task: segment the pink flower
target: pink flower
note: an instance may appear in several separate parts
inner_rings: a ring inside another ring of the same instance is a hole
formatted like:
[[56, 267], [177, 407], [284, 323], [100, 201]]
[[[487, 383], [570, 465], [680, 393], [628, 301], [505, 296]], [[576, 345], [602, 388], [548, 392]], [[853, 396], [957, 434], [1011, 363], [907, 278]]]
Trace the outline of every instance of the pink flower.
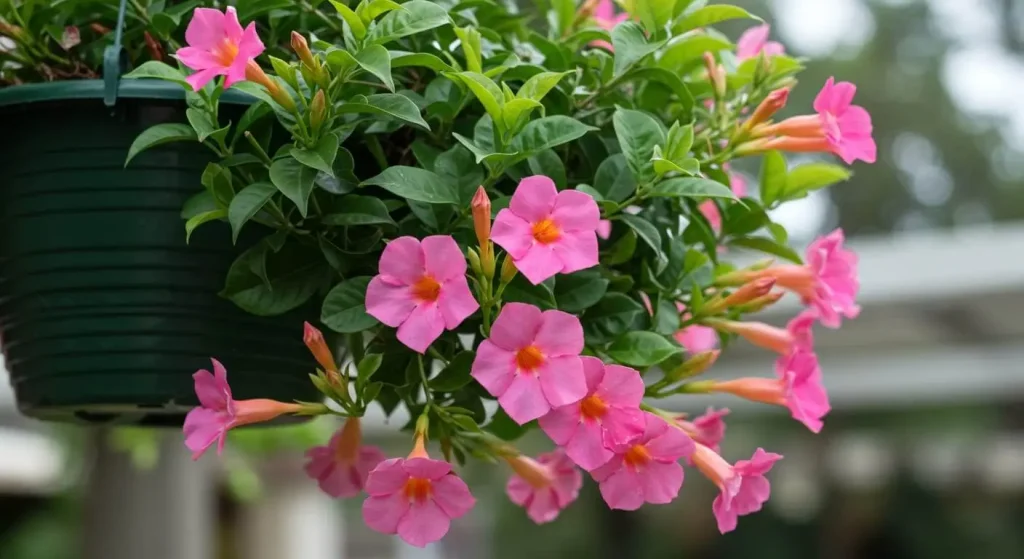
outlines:
[[758, 512], [770, 496], [770, 485], [765, 475], [782, 456], [778, 454], [765, 452], [761, 447], [757, 449], [750, 460], [738, 460], [735, 465], [731, 465], [713, 450], [698, 443], [692, 457], [693, 462], [701, 472], [719, 488], [720, 493], [713, 503], [713, 510], [720, 532], [724, 534], [736, 528], [738, 517]]
[[812, 329], [817, 317], [817, 312], [813, 309], [806, 309], [789, 322], [786, 330], [760, 322], [750, 321], [743, 322], [714, 319], [710, 322], [718, 329], [739, 335], [754, 345], [784, 355], [797, 351], [813, 351], [813, 333]]
[[331, 438], [328, 445], [315, 447], [307, 451], [306, 456], [308, 460], [305, 469], [308, 476], [317, 480], [322, 491], [335, 498], [345, 498], [354, 496], [360, 493], [365, 485], [368, 474], [386, 457], [378, 447], [361, 445], [361, 436], [360, 421], [358, 417], [350, 417], [342, 428]]
[[198, 371], [193, 375], [195, 391], [201, 405], [188, 412], [183, 425], [185, 444], [193, 453], [192, 460], [197, 460], [214, 442], [218, 442], [217, 453], [222, 453], [228, 430], [238, 426], [271, 420], [283, 414], [294, 413], [301, 409], [302, 405], [280, 402], [267, 399], [234, 400], [228, 383], [226, 370], [220, 362], [211, 358], [214, 370], [213, 374], [204, 369]]
[[873, 129], [870, 115], [863, 107], [852, 105], [852, 100], [856, 92], [856, 86], [849, 82], [835, 83], [834, 77], [830, 77], [814, 101], [814, 108], [819, 114], [826, 137], [834, 152], [849, 165], [859, 158], [867, 163], [875, 163], [877, 148], [872, 136]]
[[858, 260], [857, 255], [844, 247], [844, 235], [842, 229], [837, 229], [826, 236], [820, 237], [810, 244], [806, 252], [806, 262], [804, 266], [789, 265], [772, 267], [756, 274], [775, 278], [778, 285], [797, 293], [817, 312], [819, 321], [826, 327], [839, 328], [843, 316], [852, 319], [859, 315], [860, 308], [855, 301], [860, 287], [857, 269]]
[[[610, 31], [615, 28], [618, 24], [629, 19], [629, 15], [625, 13], [616, 14], [615, 3], [611, 0], [601, 0], [597, 5], [594, 12], [594, 18], [596, 23], [603, 29]], [[601, 40], [590, 42], [591, 46], [607, 48], [605, 49], [614, 52], [612, 45], [605, 41]]]
[[587, 471], [593, 470], [607, 463], [615, 454], [610, 449], [629, 442], [644, 433], [645, 419], [639, 407], [644, 395], [645, 386], [637, 370], [617, 365], [606, 365], [599, 359], [587, 356], [581, 358], [586, 381], [587, 393], [579, 402], [556, 408], [539, 420], [540, 427], [555, 443], [565, 448], [566, 453], [574, 462]]
[[600, 239], [605, 240], [609, 239], [611, 234], [612, 225], [610, 220], [600, 220], [597, 227], [596, 232], [597, 235]]
[[506, 459], [516, 473], [509, 480], [506, 486], [506, 493], [512, 502], [525, 508], [530, 519], [539, 524], [547, 523], [556, 519], [560, 512], [577, 499], [583, 480], [580, 472], [561, 449], [540, 455], [536, 461], [523, 456], [518, 456]]
[[685, 348], [688, 354], [694, 354], [701, 353], [714, 349], [717, 345], [719, 340], [716, 331], [712, 328], [699, 325], [692, 325], [678, 331], [675, 335], [675, 339]]
[[408, 459], [395, 458], [383, 461], [369, 474], [365, 488], [369, 496], [364, 502], [362, 507], [364, 520], [371, 529], [387, 534], [396, 534], [407, 543], [420, 548], [439, 540], [448, 532], [451, 520], [461, 517], [473, 508], [475, 501], [466, 484], [452, 472], [451, 465], [445, 461], [433, 460], [415, 450]]
[[778, 55], [784, 54], [785, 50], [782, 44], [777, 42], [768, 40], [770, 33], [770, 26], [767, 24], [766, 24], [747, 29], [741, 36], [737, 43], [737, 58], [740, 61], [755, 57], [763, 52], [766, 57], [770, 57]]
[[508, 252], [520, 272], [535, 285], [559, 273], [572, 273], [598, 264], [598, 244], [596, 232], [600, 219], [600, 212], [594, 199], [585, 193], [573, 190], [557, 192], [554, 182], [548, 177], [534, 176], [523, 179], [512, 196], [509, 208], [499, 211], [493, 227], [492, 240]]
[[665, 421], [654, 415], [645, 413], [645, 429], [643, 434], [633, 442], [616, 447], [614, 457], [607, 463], [593, 472], [594, 479], [599, 482], [601, 494], [611, 509], [636, 510], [645, 503], [666, 504], [674, 500], [681, 488], [684, 478], [683, 469], [677, 461], [694, 453], [694, 442], [679, 429], [669, 427]]
[[827, 393], [822, 383], [822, 376], [816, 355], [808, 351], [798, 350], [777, 360], [775, 366], [777, 379], [747, 377], [726, 381], [713, 382], [709, 388], [711, 392], [728, 393], [749, 400], [788, 408], [793, 418], [801, 422], [813, 432], [818, 434], [823, 426], [823, 417], [831, 410]]
[[466, 275], [467, 264], [464, 256], [453, 238], [449, 236], [429, 236], [421, 241], [407, 235], [391, 241], [384, 250], [379, 263], [379, 274], [370, 281], [366, 295], [366, 308], [368, 313], [389, 326], [398, 328], [397, 337], [403, 344], [422, 354], [446, 329], [453, 330], [480, 307], [469, 290]]
[[[715, 232], [720, 232], [722, 225], [722, 215], [715, 201], [710, 199], [703, 202], [699, 205], [699, 209], [708, 221]], [[730, 186], [734, 194], [738, 197], [742, 198], [747, 195], [747, 186], [745, 178], [741, 174], [731, 172], [728, 174], [730, 181]]]
[[537, 307], [520, 303], [510, 303], [505, 305], [493, 325], [490, 337], [480, 344], [470, 373], [499, 403], [509, 416], [521, 425], [547, 414], [551, 409], [578, 403], [587, 393], [587, 383], [580, 355], [584, 345], [582, 325], [575, 316], [553, 309], [542, 313]]
[[729, 414], [730, 410], [725, 408], [717, 410], [709, 406], [704, 414], [695, 418], [692, 422], [682, 418], [675, 421], [687, 435], [697, 443], [708, 447], [718, 452], [720, 444], [725, 435], [726, 425], [723, 417]]
[[245, 81], [246, 64], [264, 51], [264, 46], [256, 32], [256, 24], [252, 22], [243, 30], [233, 7], [228, 7], [224, 13], [212, 8], [196, 8], [186, 30], [186, 40], [189, 45], [180, 49], [174, 54], [183, 64], [196, 72], [185, 79], [196, 92], [217, 76], [222, 75], [226, 76], [224, 86], [229, 87], [239, 81]]

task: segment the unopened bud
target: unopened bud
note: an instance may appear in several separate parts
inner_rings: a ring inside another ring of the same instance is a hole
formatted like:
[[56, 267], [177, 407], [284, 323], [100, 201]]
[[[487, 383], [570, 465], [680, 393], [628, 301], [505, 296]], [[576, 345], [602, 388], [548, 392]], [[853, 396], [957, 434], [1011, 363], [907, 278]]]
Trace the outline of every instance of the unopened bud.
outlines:
[[294, 101], [291, 97], [280, 85], [264, 72], [264, 70], [253, 60], [249, 60], [246, 66], [245, 76], [246, 80], [263, 86], [268, 92], [274, 101], [289, 111], [294, 111], [296, 108]]
[[0, 20], [0, 35], [6, 36], [14, 39], [18, 39], [22, 38], [23, 34], [23, 29], [15, 25], [5, 22], [7, 21]]
[[759, 312], [776, 303], [785, 295], [785, 291], [776, 291], [750, 301], [746, 304], [737, 307], [737, 310], [741, 313], [746, 314]]
[[714, 90], [716, 99], [720, 100], [724, 99], [726, 92], [726, 76], [724, 67], [716, 61], [714, 55], [710, 52], [703, 53], [703, 59], [707, 70], [708, 78]]
[[480, 257], [476, 250], [470, 247], [467, 251], [467, 258], [470, 267], [474, 274], [478, 276], [482, 276], [483, 274]]
[[752, 280], [742, 285], [726, 297], [718, 297], [706, 304], [702, 310], [702, 314], [716, 314], [726, 309], [745, 304], [769, 293], [775, 285], [776, 279], [769, 277], [765, 277]]
[[326, 100], [324, 92], [321, 88], [315, 94], [310, 104], [310, 124], [313, 131], [317, 131], [323, 124], [327, 117], [327, 113]]
[[717, 360], [720, 355], [721, 351], [716, 349], [698, 353], [692, 356], [683, 363], [668, 373], [666, 376], [670, 381], [677, 381], [699, 375], [709, 369]]
[[312, 53], [305, 38], [296, 31], [292, 31], [291, 36], [291, 46], [294, 51], [299, 57], [302, 63], [312, 70], [315, 70], [318, 66], [315, 61]]
[[92, 31], [100, 35], [104, 35], [110, 32], [111, 29], [101, 24], [97, 23], [90, 23], [89, 26]]
[[751, 116], [744, 125], [744, 130], [749, 130], [758, 125], [768, 121], [779, 111], [786, 106], [790, 90], [786, 88], [773, 90], [761, 103], [760, 103]]
[[490, 241], [491, 223], [491, 202], [483, 186], [479, 186], [471, 202], [471, 207], [475, 230], [478, 242], [480, 247], [484, 247]]
[[705, 319], [705, 323], [719, 331], [738, 335], [754, 345], [777, 353], [781, 355], [786, 355], [792, 352], [796, 343], [793, 334], [787, 330], [759, 322], [747, 321], [742, 322], [717, 319]]
[[506, 254], [506, 255], [501, 268], [501, 282], [506, 284], [511, 282], [515, 277], [518, 271], [510, 255]]
[[333, 356], [333, 353], [327, 345], [322, 332], [308, 322], [304, 322], [304, 326], [303, 341], [321, 367], [323, 367], [328, 374], [338, 375], [338, 367]]

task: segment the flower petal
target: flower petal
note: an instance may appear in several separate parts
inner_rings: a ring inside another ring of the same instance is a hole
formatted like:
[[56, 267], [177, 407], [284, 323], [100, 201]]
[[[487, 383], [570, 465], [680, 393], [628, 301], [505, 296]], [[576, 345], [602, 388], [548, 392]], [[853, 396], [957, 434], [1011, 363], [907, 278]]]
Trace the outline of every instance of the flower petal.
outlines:
[[605, 365], [600, 359], [589, 356], [581, 356], [580, 358], [583, 365], [584, 374], [586, 382], [588, 395], [595, 393], [603, 380], [605, 372]]
[[237, 13], [234, 7], [226, 7], [223, 23], [225, 36], [229, 40], [237, 45], [241, 41], [244, 31], [239, 21]]
[[638, 475], [643, 491], [644, 501], [653, 504], [666, 504], [672, 502], [678, 495], [684, 480], [684, 475], [682, 466], [678, 462], [662, 463], [654, 461], [649, 463]]
[[609, 364], [605, 366], [605, 372], [601, 383], [595, 393], [608, 405], [630, 408], [637, 408], [644, 397], [645, 386], [639, 372], [634, 369], [618, 365]]
[[489, 340], [497, 346], [508, 351], [517, 351], [533, 344], [542, 323], [542, 311], [533, 305], [512, 302], [505, 305], [493, 324]]
[[529, 518], [537, 524], [544, 524], [554, 521], [558, 516], [561, 510], [557, 503], [554, 491], [550, 488], [543, 488], [536, 491], [532, 500], [527, 509], [527, 514]]
[[450, 527], [450, 519], [433, 500], [427, 500], [422, 503], [411, 504], [408, 511], [401, 519], [397, 527], [397, 534], [408, 544], [418, 547], [424, 547], [428, 544], [438, 541], [447, 533]]
[[562, 271], [564, 266], [562, 260], [557, 256], [553, 247], [557, 244], [547, 245], [536, 243], [524, 253], [520, 259], [513, 259], [515, 266], [532, 284], [537, 285]]
[[209, 51], [194, 47], [183, 47], [174, 52], [174, 57], [180, 61], [187, 67], [193, 70], [201, 70], [220, 67], [220, 63]]
[[479, 304], [473, 296], [465, 276], [463, 275], [446, 281], [442, 286], [437, 299], [437, 304], [448, 330], [452, 330], [459, 326], [463, 321], [479, 309]]
[[556, 186], [553, 180], [545, 176], [538, 175], [525, 178], [518, 185], [510, 201], [509, 209], [515, 214], [531, 224], [548, 218], [552, 211], [558, 194]]
[[408, 499], [399, 492], [389, 494], [369, 497], [363, 502], [362, 510], [364, 521], [369, 528], [385, 534], [394, 534], [398, 532], [398, 527], [401, 521], [409, 512], [410, 504]]
[[421, 245], [425, 261], [425, 271], [438, 281], [443, 282], [460, 277], [465, 277], [467, 266], [465, 257], [453, 237], [446, 235], [435, 235], [424, 238]]
[[506, 485], [506, 494], [513, 503], [520, 506], [524, 506], [532, 498], [534, 491], [533, 487], [521, 477], [515, 475], [511, 476]]
[[421, 304], [414, 309], [406, 320], [398, 329], [397, 338], [408, 347], [419, 353], [425, 353], [427, 349], [444, 331], [445, 323], [438, 306], [436, 303]]
[[202, 407], [198, 407], [191, 410], [186, 416], [183, 427], [183, 433], [185, 437], [185, 444], [192, 452], [193, 461], [199, 459], [211, 445], [219, 439], [223, 440], [227, 428], [224, 415]]
[[531, 225], [508, 209], [502, 209], [498, 214], [494, 222], [491, 234], [491, 240], [496, 244], [507, 251], [514, 259], [522, 257], [536, 242], [533, 236]]
[[395, 458], [382, 461], [379, 465], [371, 471], [366, 483], [365, 489], [369, 495], [374, 496], [390, 495], [390, 494], [401, 491], [409, 477], [403, 466], [404, 459]]
[[403, 468], [409, 477], [431, 480], [437, 480], [442, 478], [451, 472], [451, 465], [445, 461], [418, 457], [405, 460], [403, 464]]
[[236, 59], [241, 59], [246, 62], [251, 59], [261, 54], [266, 49], [258, 35], [255, 22], [251, 22], [246, 26], [238, 45], [238, 54]]
[[559, 240], [551, 245], [552, 249], [562, 265], [561, 273], [568, 274], [598, 265], [598, 241], [595, 231], [565, 231]]
[[413, 284], [422, 278], [425, 273], [425, 257], [419, 241], [415, 237], [405, 236], [389, 242], [382, 253], [379, 263], [379, 272], [390, 279], [394, 277], [395, 283]]
[[582, 364], [579, 358], [574, 356], [548, 358], [536, 371], [544, 396], [551, 407], [559, 407], [579, 402], [587, 393]]
[[610, 407], [602, 421], [604, 445], [608, 448], [615, 448], [631, 443], [643, 435], [645, 418], [643, 411], [636, 407]]
[[498, 399], [499, 403], [511, 419], [521, 425], [538, 418], [549, 412], [551, 408], [543, 393], [537, 375], [529, 374], [517, 374], [507, 389]]
[[566, 454], [578, 465], [585, 470], [592, 471], [606, 464], [614, 457], [614, 453], [605, 446], [602, 425], [588, 421], [580, 424], [571, 439], [565, 447]]
[[713, 513], [716, 518], [718, 527], [721, 535], [735, 530], [738, 518], [736, 512], [729, 507], [728, 502], [724, 495], [720, 494], [713, 502]]
[[225, 14], [217, 9], [207, 8], [196, 8], [193, 12], [192, 17], [186, 29], [186, 40], [189, 46], [205, 50], [209, 50], [219, 45], [226, 36], [225, 31]]
[[674, 463], [682, 458], [692, 455], [695, 450], [695, 444], [690, 438], [680, 430], [675, 428], [666, 428], [660, 435], [652, 439], [645, 444], [647, 450], [655, 460], [659, 460]]
[[226, 73], [226, 69], [222, 67], [215, 67], [198, 71], [190, 75], [185, 78], [186, 82], [192, 87], [194, 91], [199, 91], [218, 76]]
[[452, 519], [460, 518], [469, 512], [474, 506], [476, 502], [467, 485], [462, 479], [452, 473], [432, 482], [433, 496], [436, 503], [447, 516]]
[[366, 294], [365, 303], [367, 313], [386, 325], [395, 328], [401, 326], [408, 318], [417, 305], [408, 286], [404, 285], [397, 285], [387, 282], [383, 276], [379, 275], [372, 278], [368, 285]]
[[539, 426], [555, 444], [562, 446], [566, 445], [572, 438], [576, 431], [580, 426], [580, 408], [578, 404], [572, 404], [564, 406], [558, 407], [539, 419]]
[[471, 370], [471, 376], [493, 396], [498, 397], [505, 393], [514, 378], [515, 372], [515, 354], [507, 350], [500, 348], [490, 340], [484, 340], [478, 348]]
[[551, 218], [562, 231], [596, 231], [600, 221], [600, 211], [593, 197], [586, 193], [575, 190], [567, 190], [558, 193], [551, 214]]
[[577, 356], [582, 352], [584, 345], [584, 335], [582, 325], [578, 317], [562, 311], [551, 310], [543, 312], [540, 326], [535, 337], [534, 345], [546, 356], [552, 357], [561, 356]]
[[637, 510], [644, 504], [643, 488], [637, 475], [628, 468], [623, 467], [600, 483], [600, 491], [606, 503], [611, 509], [626, 510]]

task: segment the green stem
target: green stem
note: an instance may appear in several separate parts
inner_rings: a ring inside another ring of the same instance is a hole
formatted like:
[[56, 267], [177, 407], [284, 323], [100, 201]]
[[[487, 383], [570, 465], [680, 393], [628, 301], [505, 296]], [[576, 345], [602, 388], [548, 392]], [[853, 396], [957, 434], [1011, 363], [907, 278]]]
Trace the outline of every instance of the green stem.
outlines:
[[250, 131], [246, 130], [244, 136], [248, 142], [255, 151], [258, 158], [269, 168], [273, 163], [270, 157], [255, 138]]
[[366, 136], [365, 139], [367, 146], [371, 152], [371, 153], [382, 170], [386, 170], [389, 166], [383, 149], [378, 138], [375, 136]]
[[418, 364], [418, 368], [424, 391], [427, 407], [428, 410], [433, 404], [433, 397], [430, 391], [429, 384], [425, 371], [422, 354], [417, 356]]

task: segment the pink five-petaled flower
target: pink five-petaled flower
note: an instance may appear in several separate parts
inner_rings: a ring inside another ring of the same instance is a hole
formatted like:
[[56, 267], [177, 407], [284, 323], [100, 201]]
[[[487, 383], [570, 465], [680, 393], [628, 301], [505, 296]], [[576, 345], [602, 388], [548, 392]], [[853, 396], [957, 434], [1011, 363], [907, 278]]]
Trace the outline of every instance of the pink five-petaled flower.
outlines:
[[370, 281], [366, 295], [366, 309], [369, 314], [389, 326], [398, 328], [397, 337], [403, 344], [422, 354], [441, 334], [445, 328], [451, 331], [479, 308], [469, 288], [466, 277], [467, 265], [463, 254], [451, 236], [429, 236], [420, 241], [412, 236], [396, 238], [385, 247], [379, 262], [379, 274]]
[[539, 420], [540, 427], [557, 444], [564, 447], [567, 455], [584, 470], [591, 471], [607, 463], [615, 454], [611, 449], [631, 441], [643, 433], [645, 426], [645, 417], [639, 406], [644, 394], [645, 386], [638, 372], [633, 369], [617, 365], [605, 365], [600, 359], [586, 356], [581, 358], [587, 387], [587, 395], [579, 402], [556, 408]]
[[506, 493], [512, 502], [525, 508], [530, 519], [539, 524], [547, 523], [556, 519], [560, 512], [577, 499], [583, 480], [580, 472], [561, 449], [538, 456], [536, 461], [524, 456], [507, 457], [506, 460], [515, 472], [506, 485]]
[[735, 465], [731, 465], [715, 451], [702, 444], [698, 443], [692, 457], [692, 461], [701, 472], [720, 489], [720, 493], [713, 503], [713, 512], [717, 520], [719, 531], [724, 534], [736, 528], [738, 517], [758, 512], [770, 496], [770, 485], [765, 475], [782, 456], [778, 454], [766, 452], [762, 448], [757, 449], [750, 460], [738, 460]]
[[788, 265], [771, 267], [755, 274], [762, 277], [774, 277], [778, 285], [799, 294], [804, 302], [814, 308], [822, 325], [831, 328], [839, 328], [843, 316], [852, 319], [859, 315], [860, 308], [855, 301], [860, 287], [857, 268], [858, 262], [857, 255], [844, 247], [844, 235], [842, 229], [836, 230], [812, 242], [806, 252], [806, 264], [802, 266]]
[[778, 55], [784, 54], [785, 50], [782, 44], [769, 40], [770, 28], [769, 24], [765, 24], [748, 29], [742, 34], [737, 42], [737, 58], [740, 61], [755, 57], [763, 52], [766, 57], [770, 57]]
[[246, 64], [264, 51], [264, 46], [257, 34], [256, 25], [253, 21], [243, 30], [234, 7], [228, 7], [225, 12], [210, 8], [196, 8], [186, 30], [186, 39], [188, 46], [179, 49], [175, 55], [183, 64], [196, 71], [185, 79], [196, 92], [217, 76], [222, 75], [226, 76], [224, 86], [228, 87], [237, 82], [245, 80]]
[[596, 232], [600, 219], [600, 212], [594, 199], [587, 194], [573, 190], [558, 192], [553, 181], [546, 176], [533, 176], [522, 179], [511, 199], [509, 208], [500, 210], [495, 220], [491, 237], [494, 242], [506, 250], [512, 258], [516, 267], [532, 284], [538, 284], [560, 272], [566, 274], [598, 265], [598, 244]]
[[537, 307], [520, 303], [506, 304], [493, 324], [490, 337], [481, 343], [472, 366], [471, 374], [490, 394], [498, 398], [499, 404], [514, 421], [523, 424], [547, 414], [551, 409], [578, 403], [587, 393], [587, 386], [580, 354], [584, 346], [582, 325], [577, 317], [561, 311], [551, 310], [543, 312]]
[[725, 435], [726, 425], [723, 417], [729, 414], [731, 410], [724, 408], [716, 410], [712, 407], [708, 407], [705, 413], [699, 416], [692, 421], [682, 418], [676, 420], [677, 425], [696, 443], [704, 445], [718, 452], [720, 444]]
[[299, 412], [302, 408], [301, 404], [287, 403], [266, 399], [234, 400], [228, 383], [226, 370], [220, 362], [212, 358], [214, 373], [204, 369], [198, 371], [193, 375], [195, 391], [201, 405], [188, 412], [183, 425], [185, 444], [193, 453], [192, 460], [197, 460], [214, 442], [218, 443], [218, 455], [223, 451], [227, 431], [238, 426], [271, 420], [283, 414]]
[[616, 447], [614, 457], [605, 465], [592, 472], [593, 477], [599, 483], [602, 496], [611, 509], [636, 510], [645, 503], [664, 504], [671, 502], [678, 494], [684, 479], [683, 469], [678, 461], [694, 453], [694, 442], [679, 429], [670, 427], [664, 420], [652, 414], [645, 413], [645, 429], [643, 434], [632, 442]]
[[813, 432], [818, 434], [823, 426], [823, 417], [831, 410], [827, 393], [822, 383], [822, 376], [817, 357], [813, 352], [798, 350], [778, 358], [775, 365], [776, 379], [747, 377], [726, 381], [712, 382], [708, 389], [712, 392], [728, 393], [749, 400], [788, 408], [793, 418], [801, 422]]
[[430, 459], [425, 451], [422, 437], [418, 437], [413, 451], [407, 459], [396, 458], [383, 461], [368, 476], [365, 488], [369, 496], [364, 502], [362, 508], [364, 520], [371, 529], [387, 534], [396, 534], [407, 543], [419, 547], [438, 541], [448, 532], [451, 520], [463, 517], [476, 503], [467, 485], [452, 472], [451, 466], [448, 462]]
[[308, 461], [305, 467], [306, 474], [317, 481], [322, 491], [335, 498], [345, 498], [354, 496], [360, 493], [365, 485], [368, 474], [386, 457], [378, 447], [361, 445], [361, 436], [360, 421], [358, 417], [350, 417], [342, 428], [333, 435], [328, 445], [311, 448], [306, 454]]

